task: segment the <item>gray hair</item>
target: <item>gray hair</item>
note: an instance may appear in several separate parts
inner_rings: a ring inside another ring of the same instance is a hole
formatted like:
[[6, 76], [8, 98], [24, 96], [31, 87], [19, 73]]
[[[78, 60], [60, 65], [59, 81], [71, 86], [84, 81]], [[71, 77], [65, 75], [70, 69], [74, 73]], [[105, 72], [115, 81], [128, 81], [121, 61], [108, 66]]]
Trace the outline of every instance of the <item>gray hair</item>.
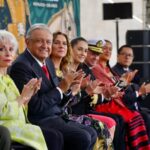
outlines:
[[12, 33], [5, 30], [0, 30], [0, 43], [4, 43], [5, 41], [9, 41], [13, 46], [14, 51], [17, 51], [18, 47], [18, 43], [15, 37]]
[[52, 34], [49, 28], [46, 24], [39, 23], [37, 24], [33, 24], [29, 29], [27, 32], [26, 37], [27, 39], [31, 38], [31, 35], [33, 31], [38, 29], [39, 30], [45, 30], [49, 32], [51, 34]]

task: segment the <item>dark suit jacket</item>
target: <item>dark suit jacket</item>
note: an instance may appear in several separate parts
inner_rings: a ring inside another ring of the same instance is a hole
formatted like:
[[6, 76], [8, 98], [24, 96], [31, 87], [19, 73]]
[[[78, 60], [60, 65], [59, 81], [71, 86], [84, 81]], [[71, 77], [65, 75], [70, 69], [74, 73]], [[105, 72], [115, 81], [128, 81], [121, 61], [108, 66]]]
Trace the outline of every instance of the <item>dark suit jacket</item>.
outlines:
[[[131, 84], [132, 82], [131, 86], [128, 86], [127, 90], [126, 88], [126, 93], [127, 93], [123, 100], [124, 100], [125, 104], [131, 109], [135, 110], [136, 109], [135, 107], [135, 103], [136, 101], [139, 109], [139, 105], [138, 100], [142, 99], [141, 98], [137, 98], [135, 92], [136, 91], [140, 90], [139, 89], [140, 79], [138, 75], [136, 75], [132, 81]], [[127, 72], [123, 69], [123, 66], [118, 63], [111, 69], [120, 76], [125, 73]], [[131, 71], [133, 70], [129, 68], [129, 71]]]
[[31, 122], [35, 123], [43, 119], [50, 117], [58, 117], [61, 113], [62, 111], [59, 105], [61, 101], [61, 97], [60, 93], [56, 87], [58, 83], [58, 80], [55, 74], [55, 70], [53, 64], [50, 59], [48, 59], [46, 60], [46, 64], [50, 73], [50, 79], [52, 80], [48, 80], [45, 75], [40, 66], [37, 62], [26, 49], [15, 61], [10, 69], [10, 75], [14, 81], [18, 88], [20, 92], [22, 91], [24, 84], [26, 84], [30, 79], [34, 78], [38, 78], [42, 77], [42, 82], [41, 87], [37, 94], [32, 97], [29, 103], [28, 108], [28, 117]]
[[[125, 73], [127, 72], [123, 69], [123, 66], [118, 63], [112, 68], [113, 70], [114, 71], [120, 76]], [[138, 84], [139, 86], [140, 82], [140, 77], [138, 73], [137, 73], [132, 81], [132, 83]], [[133, 71], [130, 67], [129, 70], [129, 71]]]

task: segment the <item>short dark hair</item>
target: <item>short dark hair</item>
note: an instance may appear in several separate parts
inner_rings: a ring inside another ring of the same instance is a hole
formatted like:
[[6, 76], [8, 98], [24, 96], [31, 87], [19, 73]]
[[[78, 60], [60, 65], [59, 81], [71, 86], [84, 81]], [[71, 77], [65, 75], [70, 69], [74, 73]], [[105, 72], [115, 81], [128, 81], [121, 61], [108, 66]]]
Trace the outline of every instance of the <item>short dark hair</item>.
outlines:
[[125, 48], [131, 48], [131, 49], [133, 48], [129, 45], [125, 44], [126, 45], [122, 45], [118, 50], [118, 54], [120, 54], [124, 47]]
[[88, 44], [87, 40], [85, 38], [81, 37], [78, 37], [76, 38], [72, 40], [71, 40], [70, 44], [71, 42], [71, 47], [73, 47], [79, 43], [77, 42], [83, 41], [87, 43]]

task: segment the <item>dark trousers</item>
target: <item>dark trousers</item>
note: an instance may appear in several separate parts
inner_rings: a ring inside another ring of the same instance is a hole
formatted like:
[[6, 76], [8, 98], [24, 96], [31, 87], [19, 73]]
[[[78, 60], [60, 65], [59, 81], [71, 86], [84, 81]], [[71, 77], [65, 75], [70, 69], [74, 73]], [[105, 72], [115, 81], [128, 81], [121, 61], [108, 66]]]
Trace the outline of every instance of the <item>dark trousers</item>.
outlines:
[[114, 149], [117, 150], [126, 150], [125, 135], [125, 130], [126, 126], [125, 128], [126, 125], [122, 117], [121, 116], [107, 113], [103, 113], [92, 111], [88, 112], [91, 113], [93, 113], [94, 114], [107, 116], [115, 120], [116, 124], [116, 127], [113, 141]]
[[2, 126], [0, 126], [0, 150], [10, 150], [11, 143], [11, 139], [10, 134], [7, 128], [6, 128]]
[[50, 129], [48, 128], [46, 129], [43, 127], [41, 128], [46, 142], [48, 149], [49, 150], [63, 150], [64, 144], [63, 136], [60, 131], [59, 131], [55, 129]]
[[[56, 118], [48, 118], [41, 121], [35, 122], [37, 123], [33, 122], [33, 123], [38, 125], [43, 129], [54, 129], [61, 134], [64, 140], [64, 150], [92, 150], [95, 143], [96, 142], [97, 134], [95, 130], [93, 128], [85, 126], [86, 125], [79, 124], [75, 122], [70, 121], [66, 122], [60, 117]], [[48, 139], [51, 141], [53, 141], [53, 138]]]

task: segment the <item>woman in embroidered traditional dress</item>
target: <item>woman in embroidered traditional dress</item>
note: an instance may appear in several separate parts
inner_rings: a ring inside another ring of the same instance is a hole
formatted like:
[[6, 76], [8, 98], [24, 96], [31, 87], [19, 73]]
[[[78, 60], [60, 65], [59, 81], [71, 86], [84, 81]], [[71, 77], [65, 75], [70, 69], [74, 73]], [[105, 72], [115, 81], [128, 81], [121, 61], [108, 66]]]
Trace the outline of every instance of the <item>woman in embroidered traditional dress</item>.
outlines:
[[41, 79], [32, 79], [25, 85], [23, 90], [21, 94], [20, 94], [13, 81], [7, 73], [7, 69], [11, 64], [15, 56], [18, 46], [17, 42], [14, 36], [9, 32], [4, 30], [0, 30], [0, 125], [2, 125], [8, 128], [10, 132], [12, 141], [14, 141], [24, 145], [27, 145], [37, 150], [47, 150], [47, 147], [41, 130], [38, 126], [30, 124], [27, 119], [27, 109], [26, 105], [29, 101], [32, 96], [33, 95], [37, 92], [40, 87], [41, 81]]
[[[123, 102], [124, 96], [126, 96], [127, 89], [122, 91], [126, 94], [122, 95], [121, 93], [119, 97], [119, 95], [115, 98], [112, 97], [111, 101], [105, 104], [100, 104], [96, 106], [95, 110], [98, 112], [104, 112], [114, 114], [121, 115], [125, 121], [127, 125], [126, 133], [127, 135], [127, 145], [126, 143], [127, 148], [125, 149], [134, 150], [150, 150], [150, 144], [143, 119], [140, 114], [136, 111], [132, 111], [126, 107], [124, 103]], [[112, 50], [112, 44], [111, 42], [106, 40], [106, 43], [103, 48], [103, 54], [100, 55], [99, 62], [96, 66], [92, 69], [95, 76], [98, 79], [106, 85], [114, 85], [119, 81], [114, 72], [112, 72], [108, 64], [108, 62], [111, 56]]]
[[[52, 60], [56, 69], [56, 73], [57, 75], [60, 79], [60, 81], [62, 77], [63, 79], [63, 73], [73, 69], [75, 68], [70, 68], [71, 64], [73, 64], [72, 56], [72, 52], [70, 46], [67, 36], [63, 33], [59, 32], [57, 32], [53, 34], [53, 38], [52, 51], [50, 57]], [[92, 117], [99, 120], [101, 131], [98, 131], [102, 133], [105, 134], [107, 132], [103, 133], [103, 132], [107, 130], [108, 129], [103, 129], [107, 127], [103, 125], [100, 121], [101, 121], [100, 116], [93, 116], [89, 117], [85, 116], [85, 112], [84, 114], [78, 115], [71, 114], [69, 115], [70, 119], [73, 119], [79, 122], [81, 122], [86, 125], [86, 121], [88, 123], [89, 120], [87, 119], [92, 119], [89, 121], [93, 122], [91, 121], [95, 122], [93, 121], [95, 120], [90, 118]], [[114, 123], [111, 118], [107, 117], [103, 117], [107, 120], [109, 120], [108, 123], [109, 125], [107, 126], [111, 127], [114, 126]], [[74, 96], [74, 100], [75, 101], [71, 102], [75, 104], [79, 102], [78, 100], [80, 99], [80, 95], [78, 96]], [[75, 88], [77, 89], [72, 90], [73, 94], [74, 95], [76, 95], [80, 89], [80, 86], [79, 86]], [[88, 46], [87, 42], [85, 40], [84, 43]], [[107, 136], [105, 137], [106, 139], [110, 136], [106, 135], [104, 136]], [[95, 126], [93, 125], [91, 124], [91, 126]], [[85, 121], [85, 122], [83, 121], [84, 119]], [[101, 149], [99, 148], [97, 148], [97, 149]], [[76, 67], [75, 69], [77, 69]], [[80, 65], [80, 62], [79, 63]], [[96, 150], [96, 148], [95, 149]]]

